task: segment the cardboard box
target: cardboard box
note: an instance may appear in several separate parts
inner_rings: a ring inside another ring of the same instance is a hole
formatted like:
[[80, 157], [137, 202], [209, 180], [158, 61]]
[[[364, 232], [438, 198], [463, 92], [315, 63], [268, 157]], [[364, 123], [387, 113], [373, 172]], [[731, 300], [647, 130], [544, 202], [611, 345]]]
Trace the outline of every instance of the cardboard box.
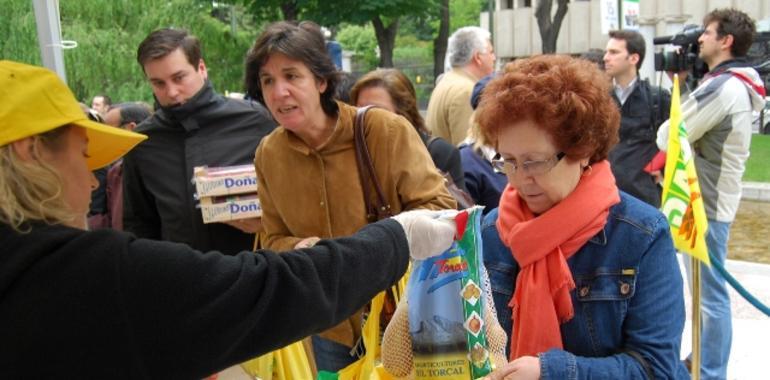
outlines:
[[210, 167], [202, 166], [194, 168], [194, 172], [193, 181], [196, 187], [196, 191], [199, 198], [235, 194], [256, 193], [258, 187], [256, 173], [252, 164], [244, 165], [221, 167]]
[[258, 197], [255, 192], [250, 194], [244, 194], [201, 198], [200, 203], [200, 207], [204, 223], [220, 222], [248, 218], [261, 217], [262, 211]]

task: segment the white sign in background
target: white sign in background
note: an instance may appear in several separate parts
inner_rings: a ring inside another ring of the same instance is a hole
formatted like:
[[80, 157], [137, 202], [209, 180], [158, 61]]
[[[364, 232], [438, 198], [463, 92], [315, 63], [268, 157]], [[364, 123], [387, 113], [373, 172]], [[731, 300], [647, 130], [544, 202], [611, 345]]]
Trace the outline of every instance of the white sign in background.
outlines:
[[619, 28], [618, 22], [619, 18], [618, 1], [616, 0], [600, 0], [600, 7], [601, 29], [602, 34], [607, 35], [610, 30], [615, 30]]
[[639, 16], [639, 0], [622, 0], [622, 29], [629, 29], [638, 30], [639, 28], [638, 20]]

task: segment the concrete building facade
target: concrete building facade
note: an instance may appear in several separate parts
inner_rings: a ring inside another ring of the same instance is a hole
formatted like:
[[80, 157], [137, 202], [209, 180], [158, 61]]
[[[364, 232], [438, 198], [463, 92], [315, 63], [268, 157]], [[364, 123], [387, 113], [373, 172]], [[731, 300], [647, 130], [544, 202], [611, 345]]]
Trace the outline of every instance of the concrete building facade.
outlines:
[[[647, 42], [647, 57], [644, 62], [641, 72], [641, 77], [650, 78], [654, 73], [654, 64], [651, 52], [662, 50], [663, 46], [654, 46], [651, 40], [655, 37], [675, 34], [688, 24], [701, 24], [703, 16], [715, 8], [734, 7], [745, 12], [757, 21], [770, 18], [770, 0], [639, 0], [638, 30], [644, 35]], [[505, 62], [518, 58], [541, 53], [541, 38], [534, 12], [537, 0], [495, 0], [495, 10], [492, 16], [495, 52], [500, 62]], [[568, 4], [569, 8], [560, 30], [557, 42], [557, 53], [573, 54], [577, 55], [592, 49], [604, 49], [609, 37], [601, 31], [601, 1], [618, 1], [616, 0], [572, 0]], [[490, 18], [488, 11], [480, 15], [481, 26], [489, 30]], [[552, 11], [557, 12], [555, 3]]]

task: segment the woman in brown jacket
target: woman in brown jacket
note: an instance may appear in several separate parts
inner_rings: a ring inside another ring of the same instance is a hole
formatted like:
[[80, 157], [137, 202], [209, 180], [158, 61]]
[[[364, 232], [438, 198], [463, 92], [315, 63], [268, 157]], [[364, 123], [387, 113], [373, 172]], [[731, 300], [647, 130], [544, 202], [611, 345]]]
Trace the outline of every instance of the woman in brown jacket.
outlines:
[[[305, 29], [286, 22], [279, 22], [269, 26], [257, 40], [246, 59], [246, 84], [249, 95], [265, 104], [280, 126], [262, 141], [256, 152], [255, 163], [259, 185], [259, 195], [263, 210], [262, 220], [265, 230], [264, 247], [277, 250], [311, 246], [319, 239], [350, 234], [368, 223], [362, 186], [357, 169], [353, 130], [356, 108], [333, 100], [338, 78], [336, 69], [316, 35]], [[367, 113], [364, 124], [365, 139], [371, 153], [376, 175], [392, 213], [413, 209], [453, 209], [455, 205], [418, 134], [404, 118], [380, 109], [372, 109]], [[318, 370], [338, 371], [357, 359], [349, 353], [360, 337], [361, 313], [356, 313], [343, 323], [312, 339]]]

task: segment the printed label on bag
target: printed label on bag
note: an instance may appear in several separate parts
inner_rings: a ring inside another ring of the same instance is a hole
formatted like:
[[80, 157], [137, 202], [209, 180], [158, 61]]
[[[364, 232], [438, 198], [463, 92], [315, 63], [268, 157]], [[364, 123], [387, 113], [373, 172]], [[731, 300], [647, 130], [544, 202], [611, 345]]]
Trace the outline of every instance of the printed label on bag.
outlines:
[[481, 216], [481, 207], [475, 207], [461, 212], [455, 220], [461, 239], [455, 241], [449, 249], [437, 257], [414, 261], [414, 269], [408, 284], [409, 331], [412, 338], [416, 379], [431, 380], [478, 379], [490, 373], [491, 369], [483, 315], [483, 307], [478, 254], [481, 249], [479, 229]]

